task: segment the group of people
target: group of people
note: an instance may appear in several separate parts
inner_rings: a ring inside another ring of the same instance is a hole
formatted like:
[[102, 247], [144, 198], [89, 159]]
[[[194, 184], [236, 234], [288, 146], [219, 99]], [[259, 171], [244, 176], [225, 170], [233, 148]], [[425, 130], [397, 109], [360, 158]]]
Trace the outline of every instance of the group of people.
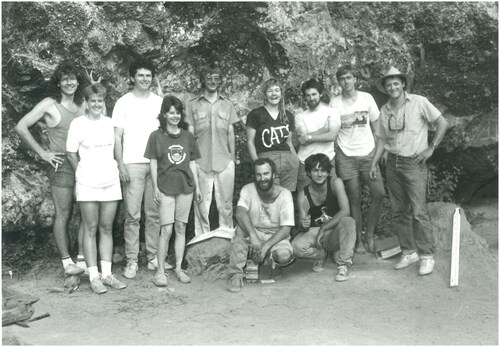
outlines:
[[[146, 251], [149, 270], [156, 270], [153, 281], [156, 286], [168, 286], [168, 270], [173, 270], [179, 282], [190, 283], [190, 276], [181, 268], [185, 247], [185, 232], [190, 210], [193, 205], [195, 220], [195, 236], [210, 231], [209, 214], [213, 193], [217, 206], [220, 227], [233, 228], [233, 201], [236, 155], [234, 126], [240, 119], [232, 102], [218, 92], [223, 78], [221, 70], [216, 64], [204, 66], [199, 73], [203, 91], [184, 105], [176, 96], [168, 95], [163, 98], [150, 91], [156, 69], [150, 61], [140, 59], [130, 64], [129, 73], [132, 90], [117, 100], [110, 119], [105, 108], [106, 89], [96, 80], [83, 89], [84, 82], [72, 64], [60, 63], [51, 80], [56, 92], [36, 105], [16, 126], [17, 133], [42, 159], [51, 165], [48, 175], [55, 207], [54, 235], [66, 276], [87, 273], [94, 293], [106, 293], [106, 286], [120, 290], [127, 286], [111, 272], [113, 249], [112, 227], [118, 202], [123, 196], [125, 213], [124, 235], [127, 263], [122, 274], [127, 279], [135, 278], [138, 270], [139, 234], [142, 205], [144, 201]], [[374, 251], [373, 235], [380, 216], [385, 191], [378, 162], [386, 156], [387, 181], [396, 229], [403, 253], [395, 268], [400, 270], [421, 259], [419, 275], [433, 272], [434, 240], [426, 206], [427, 161], [447, 130], [447, 121], [426, 98], [408, 93], [411, 77], [391, 67], [376, 83], [378, 89], [389, 95], [389, 101], [379, 110], [371, 94], [356, 90], [356, 72], [351, 65], [344, 65], [335, 74], [343, 91], [327, 105], [321, 102], [323, 85], [316, 78], [305, 81], [301, 88], [308, 109], [295, 116], [284, 108], [284, 87], [274, 77], [265, 82], [263, 90], [264, 104], [248, 113], [246, 124], [247, 148], [252, 161], [255, 180], [242, 188], [235, 212], [236, 226], [228, 269], [228, 291], [239, 292], [248, 258], [257, 263], [270, 262], [273, 266], [286, 266], [296, 258], [314, 259], [313, 271], [323, 271], [328, 253], [333, 251], [338, 266], [337, 281], [347, 281], [354, 252]], [[74, 193], [83, 217], [78, 233], [79, 248], [76, 264], [69, 255], [67, 229]], [[365, 226], [362, 219], [360, 178], [368, 185], [372, 198]], [[46, 125], [47, 144], [39, 144], [28, 129], [43, 118]], [[175, 264], [166, 263], [170, 238], [175, 229]], [[428, 128], [431, 123], [438, 124], [433, 141], [428, 145]], [[299, 234], [290, 242], [290, 232], [297, 219]], [[297, 152], [292, 141], [293, 132], [297, 133], [299, 147]], [[101, 273], [97, 270], [99, 253]]]

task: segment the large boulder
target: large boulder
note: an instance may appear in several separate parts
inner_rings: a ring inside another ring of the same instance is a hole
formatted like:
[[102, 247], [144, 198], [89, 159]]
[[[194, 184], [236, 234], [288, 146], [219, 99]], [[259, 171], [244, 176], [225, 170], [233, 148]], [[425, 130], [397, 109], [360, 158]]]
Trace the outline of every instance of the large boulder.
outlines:
[[188, 265], [188, 272], [192, 275], [199, 276], [203, 274], [204, 278], [210, 280], [225, 279], [227, 275], [226, 272], [229, 261], [229, 256], [232, 245], [229, 239], [215, 237], [213, 238], [196, 243], [187, 247], [185, 258]]

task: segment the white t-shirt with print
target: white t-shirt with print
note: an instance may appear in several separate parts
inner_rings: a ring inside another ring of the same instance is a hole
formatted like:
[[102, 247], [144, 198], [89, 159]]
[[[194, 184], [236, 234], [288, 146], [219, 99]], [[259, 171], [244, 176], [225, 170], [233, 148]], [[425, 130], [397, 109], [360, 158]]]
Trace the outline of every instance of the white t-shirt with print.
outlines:
[[[298, 134], [305, 134], [314, 132], [324, 127], [327, 122], [330, 130], [334, 127], [339, 128], [340, 126], [340, 115], [337, 111], [326, 105], [321, 103], [314, 111], [306, 110], [296, 115], [295, 121]], [[331, 161], [335, 157], [334, 139], [330, 142], [315, 142], [305, 145], [300, 145], [298, 153], [298, 157], [301, 163], [304, 163], [305, 161], [311, 154], [322, 153], [328, 156]]]
[[114, 129], [112, 121], [109, 117], [102, 116], [97, 120], [90, 120], [85, 116], [81, 116], [74, 119], [70, 125], [65, 149], [69, 152], [78, 152], [80, 159], [75, 173], [77, 182], [83, 185], [96, 188], [106, 187], [116, 183], [119, 179], [119, 173], [116, 160], [114, 158]]
[[294, 226], [294, 218], [293, 199], [290, 191], [285, 188], [278, 186], [280, 193], [273, 203], [264, 203], [258, 195], [255, 183], [251, 183], [244, 186], [240, 192], [240, 197], [237, 205], [248, 209], [250, 218], [256, 230], [263, 234], [264, 241], [268, 239], [267, 235], [271, 236], [279, 230], [283, 226]]
[[337, 139], [337, 143], [346, 156], [366, 156], [374, 149], [375, 145], [374, 139], [370, 123], [378, 120], [380, 112], [372, 96], [368, 93], [357, 91], [357, 100], [351, 105], [345, 105], [342, 99], [342, 95], [337, 96], [331, 100], [330, 107], [334, 108], [340, 113], [341, 125]]
[[158, 118], [161, 108], [162, 98], [152, 93], [146, 98], [138, 98], [131, 91], [116, 101], [112, 116], [114, 127], [119, 128], [123, 128], [123, 161], [125, 164], [140, 163], [149, 163], [149, 159], [144, 157], [144, 153], [150, 134], [159, 128], [159, 122]]

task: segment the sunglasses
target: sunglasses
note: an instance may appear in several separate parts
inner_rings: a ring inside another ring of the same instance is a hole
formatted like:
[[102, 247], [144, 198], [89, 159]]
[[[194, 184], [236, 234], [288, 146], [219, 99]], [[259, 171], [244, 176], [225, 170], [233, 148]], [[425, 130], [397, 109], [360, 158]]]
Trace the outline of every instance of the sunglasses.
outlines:
[[394, 115], [395, 114], [390, 114], [388, 120], [389, 131], [394, 131], [398, 132], [404, 130], [405, 128], [406, 108], [406, 104], [405, 104], [402, 123], [398, 121]]

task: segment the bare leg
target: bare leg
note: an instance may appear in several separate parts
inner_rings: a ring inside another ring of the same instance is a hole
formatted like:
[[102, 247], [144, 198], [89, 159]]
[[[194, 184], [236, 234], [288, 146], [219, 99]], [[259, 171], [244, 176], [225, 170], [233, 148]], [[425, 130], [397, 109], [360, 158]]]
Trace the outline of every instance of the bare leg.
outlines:
[[382, 210], [383, 202], [385, 195], [385, 190], [381, 179], [374, 180], [370, 179], [367, 172], [363, 172], [361, 173], [363, 180], [369, 185], [370, 193], [372, 198], [369, 209], [368, 213], [367, 228], [367, 236], [368, 249], [370, 252], [374, 252], [374, 232], [377, 225], [380, 219]]
[[185, 235], [186, 223], [181, 222], [176, 220], [175, 225], [175, 233], [176, 235], [174, 248], [175, 246], [176, 266], [176, 270], [180, 270], [181, 269], [182, 261], [184, 256], [185, 246]]
[[80, 201], [79, 204], [82, 217], [82, 221], [84, 226], [83, 245], [83, 252], [85, 259], [87, 267], [97, 266], [97, 254], [96, 237], [98, 225], [99, 215], [99, 202], [84, 202]]
[[69, 187], [60, 187], [52, 186], [51, 188], [55, 211], [54, 225], [53, 229], [56, 245], [59, 251], [61, 258], [69, 257], [68, 242], [68, 235], [67, 231], [73, 199], [73, 188]]
[[162, 225], [160, 230], [160, 234], [158, 239], [157, 252], [158, 268], [157, 273], [163, 274], [165, 271], [165, 259], [168, 253], [169, 242], [172, 232], [173, 224], [168, 224], [166, 225]]
[[361, 199], [360, 182], [358, 177], [356, 177], [351, 179], [344, 181], [347, 189], [351, 211], [351, 215], [354, 219], [356, 223], [356, 232], [357, 236], [356, 247], [356, 253], [367, 253], [363, 244], [363, 236], [362, 234], [363, 222], [361, 210]]
[[99, 250], [100, 260], [105, 261], [112, 262], [113, 245], [112, 228], [117, 205], [117, 201], [107, 201], [105, 202], [100, 202], [99, 225]]

